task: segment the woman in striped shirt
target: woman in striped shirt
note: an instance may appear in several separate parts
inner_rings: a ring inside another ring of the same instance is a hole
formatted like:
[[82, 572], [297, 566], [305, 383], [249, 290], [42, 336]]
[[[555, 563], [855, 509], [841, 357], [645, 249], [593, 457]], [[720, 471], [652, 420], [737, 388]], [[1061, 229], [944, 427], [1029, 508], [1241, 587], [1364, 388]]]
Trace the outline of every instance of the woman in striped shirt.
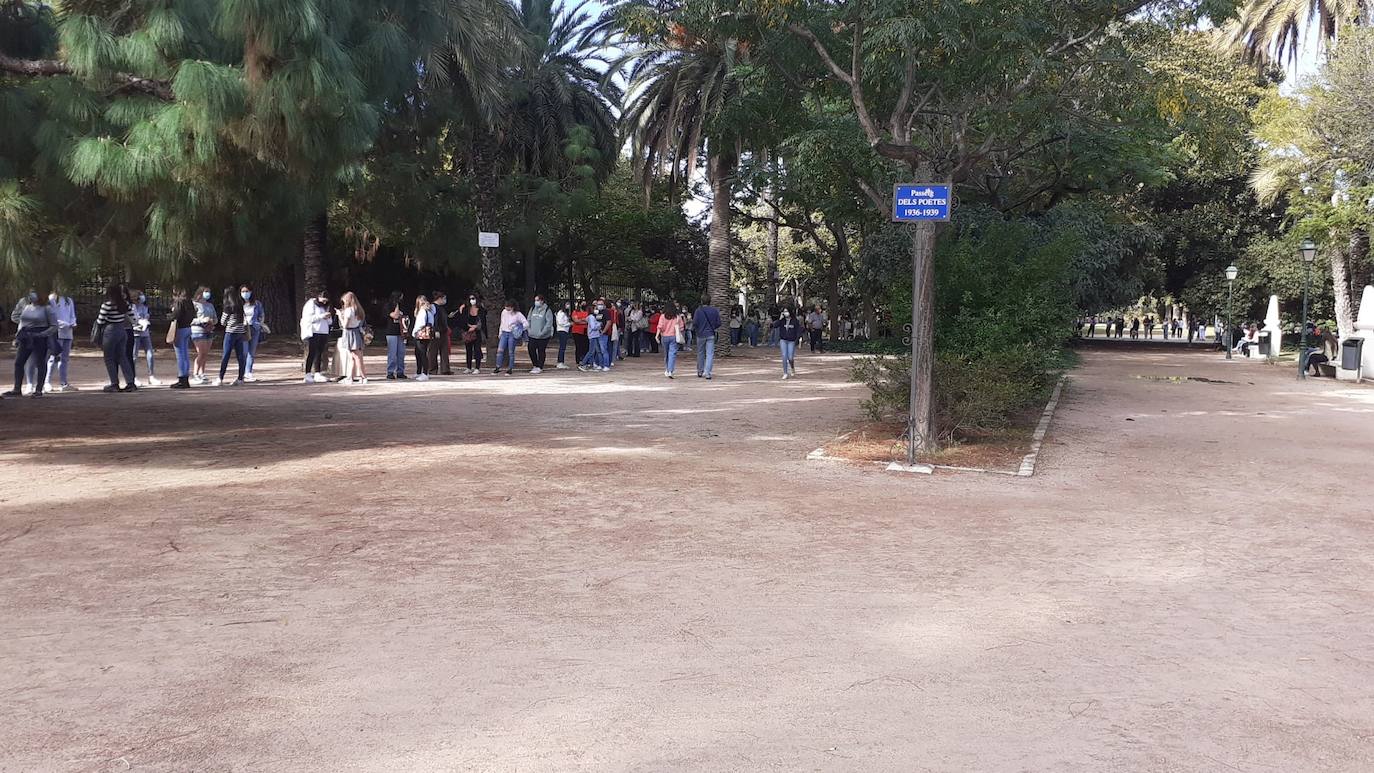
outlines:
[[[107, 288], [106, 299], [101, 306], [95, 324], [98, 331], [103, 357], [109, 380], [103, 391], [108, 392], [131, 392], [136, 391], [133, 363], [128, 355], [129, 309], [125, 290], [120, 284], [113, 284]], [[122, 370], [125, 386], [119, 387], [119, 377]]]
[[226, 287], [223, 292], [221, 309], [220, 326], [224, 329], [223, 350], [219, 375], [213, 385], [218, 386], [223, 383], [231, 354], [237, 359], [238, 375], [231, 385], [238, 386], [244, 382], [247, 358], [247, 326], [245, 321], [242, 303], [237, 289], [233, 287]]

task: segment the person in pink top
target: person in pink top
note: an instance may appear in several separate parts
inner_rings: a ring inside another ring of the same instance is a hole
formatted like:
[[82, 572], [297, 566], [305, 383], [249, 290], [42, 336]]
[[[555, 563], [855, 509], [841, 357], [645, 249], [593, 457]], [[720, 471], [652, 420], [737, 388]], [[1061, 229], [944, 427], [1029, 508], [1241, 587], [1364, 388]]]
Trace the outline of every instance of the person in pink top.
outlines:
[[655, 338], [662, 346], [665, 356], [665, 377], [674, 378], [677, 352], [683, 340], [685, 325], [685, 319], [679, 312], [674, 303], [668, 302], [664, 308], [655, 331]]

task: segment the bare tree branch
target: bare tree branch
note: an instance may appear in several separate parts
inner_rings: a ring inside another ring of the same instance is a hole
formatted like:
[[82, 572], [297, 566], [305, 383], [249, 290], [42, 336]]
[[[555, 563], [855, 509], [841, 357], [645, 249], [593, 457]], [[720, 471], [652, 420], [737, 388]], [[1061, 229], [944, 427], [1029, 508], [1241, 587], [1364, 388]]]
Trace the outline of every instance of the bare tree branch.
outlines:
[[[67, 75], [74, 75], [70, 65], [63, 61], [50, 59], [44, 60], [19, 59], [0, 53], [0, 72], [27, 77], [51, 77]], [[127, 73], [114, 73], [111, 77], [117, 86], [141, 92], [165, 101], [173, 101], [175, 97], [171, 84], [166, 81], [145, 78]]]

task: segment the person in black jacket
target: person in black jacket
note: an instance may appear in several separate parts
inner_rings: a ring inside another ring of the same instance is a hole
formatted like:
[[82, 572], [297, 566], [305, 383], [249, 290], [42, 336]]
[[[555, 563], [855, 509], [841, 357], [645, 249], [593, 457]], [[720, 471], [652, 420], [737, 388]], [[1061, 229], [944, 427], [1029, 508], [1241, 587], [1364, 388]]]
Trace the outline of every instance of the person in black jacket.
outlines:
[[458, 313], [456, 329], [460, 330], [464, 341], [466, 353], [466, 366], [465, 373], [476, 374], [480, 372], [483, 358], [483, 344], [488, 335], [485, 310], [479, 303], [474, 293], [469, 299], [468, 304], [460, 309]]
[[783, 370], [783, 380], [788, 380], [796, 375], [794, 362], [797, 346], [803, 330], [802, 320], [792, 314], [790, 310], [783, 308], [779, 314], [779, 318], [771, 324], [778, 334]]
[[405, 342], [408, 326], [407, 310], [403, 294], [399, 291], [395, 291], [391, 295], [384, 309], [384, 331], [387, 343], [387, 380], [408, 380], [405, 370], [406, 348]]
[[450, 360], [450, 342], [451, 336], [446, 291], [440, 290], [434, 292], [432, 303], [434, 310], [434, 337], [429, 346], [429, 374], [453, 375]]

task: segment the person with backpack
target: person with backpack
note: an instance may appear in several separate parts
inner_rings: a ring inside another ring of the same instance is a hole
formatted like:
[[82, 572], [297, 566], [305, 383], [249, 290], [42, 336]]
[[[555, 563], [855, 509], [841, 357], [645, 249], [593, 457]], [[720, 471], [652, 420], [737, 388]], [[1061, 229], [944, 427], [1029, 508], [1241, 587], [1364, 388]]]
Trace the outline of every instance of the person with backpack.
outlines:
[[795, 356], [799, 340], [802, 334], [802, 322], [792, 316], [790, 310], [783, 308], [779, 313], [779, 319], [772, 324], [777, 331], [783, 370], [783, 381], [795, 377]]
[[407, 315], [403, 295], [400, 291], [394, 291], [391, 295], [385, 309], [386, 321], [383, 327], [387, 343], [387, 380], [407, 380], [405, 369], [406, 350], [405, 339], [410, 329], [410, 319]]
[[496, 364], [492, 374], [500, 374], [503, 361], [506, 363], [507, 375], [513, 375], [516, 359], [517, 346], [527, 333], [529, 323], [525, 315], [518, 310], [514, 300], [509, 299], [505, 302], [501, 316]]
[[555, 332], [556, 322], [553, 312], [546, 303], [542, 294], [537, 294], [527, 317], [528, 329], [528, 352], [532, 366], [529, 372], [534, 375], [542, 373], [546, 360], [547, 347]]

